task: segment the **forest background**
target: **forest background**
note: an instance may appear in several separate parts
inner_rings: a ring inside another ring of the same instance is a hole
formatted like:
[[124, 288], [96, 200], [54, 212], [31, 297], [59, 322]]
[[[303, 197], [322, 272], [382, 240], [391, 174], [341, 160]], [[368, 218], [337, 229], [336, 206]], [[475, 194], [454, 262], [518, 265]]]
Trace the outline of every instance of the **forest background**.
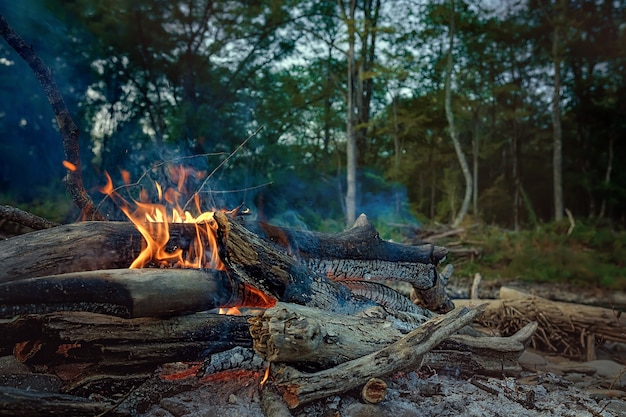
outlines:
[[[106, 171], [121, 185], [123, 169], [134, 179], [158, 176], [153, 166], [163, 161], [179, 162], [211, 177], [209, 182], [198, 181], [208, 207], [231, 208], [243, 203], [261, 218], [281, 225], [327, 231], [341, 231], [362, 211], [370, 217], [384, 237], [405, 240], [425, 225], [447, 224], [468, 229], [467, 239], [481, 242], [485, 256], [464, 266], [463, 274], [490, 267], [493, 275], [599, 284], [625, 288], [626, 165], [626, 33], [626, 3], [612, 0], [435, 0], [242, 1], [0, 0], [0, 12], [51, 69], [71, 114], [79, 127], [84, 181], [95, 202], [101, 200]], [[52, 110], [33, 72], [6, 43], [0, 43], [0, 203], [13, 205], [60, 222], [76, 221], [80, 215], [62, 185], [64, 152]], [[121, 214], [107, 205], [100, 207], [113, 219]]]

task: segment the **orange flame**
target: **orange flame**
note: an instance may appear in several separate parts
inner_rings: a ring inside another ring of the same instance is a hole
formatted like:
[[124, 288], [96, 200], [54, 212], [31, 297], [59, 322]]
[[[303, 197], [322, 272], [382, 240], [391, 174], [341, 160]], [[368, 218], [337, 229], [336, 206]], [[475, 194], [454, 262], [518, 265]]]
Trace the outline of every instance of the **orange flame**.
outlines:
[[[162, 267], [172, 266], [186, 268], [206, 268], [224, 270], [225, 268], [218, 253], [217, 230], [218, 226], [215, 220], [213, 211], [201, 212], [199, 198], [195, 200], [197, 210], [200, 214], [194, 216], [191, 212], [183, 210], [178, 203], [180, 197], [184, 195], [184, 180], [187, 174], [184, 168], [171, 171], [175, 174], [178, 190], [170, 188], [163, 189], [159, 183], [155, 182], [159, 203], [151, 203], [148, 193], [144, 188], [140, 193], [138, 201], [134, 201], [134, 211], [128, 202], [115, 191], [111, 177], [106, 173], [107, 183], [100, 191], [111, 197], [143, 236], [144, 240], [141, 252], [131, 264], [129, 268], [141, 268], [153, 262]], [[185, 253], [181, 247], [168, 251], [166, 246], [170, 239], [170, 223], [185, 223], [194, 224], [196, 236]], [[130, 185], [130, 174], [126, 171], [122, 171], [122, 176], [125, 183]]]
[[271, 362], [268, 362], [264, 375], [260, 382], [260, 385], [262, 388], [267, 381], [269, 379], [270, 373]]

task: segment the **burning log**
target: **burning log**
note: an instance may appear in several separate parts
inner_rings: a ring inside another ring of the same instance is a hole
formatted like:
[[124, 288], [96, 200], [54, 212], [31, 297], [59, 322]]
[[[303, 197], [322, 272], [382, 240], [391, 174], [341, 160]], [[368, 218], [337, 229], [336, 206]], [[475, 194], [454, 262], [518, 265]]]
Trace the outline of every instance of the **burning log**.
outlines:
[[[18, 289], [12, 290], [14, 284], [21, 292], [29, 285], [43, 285], [44, 280], [19, 284], [14, 283], [18, 280], [55, 274], [118, 268], [129, 265], [141, 250], [142, 240], [140, 233], [131, 223], [113, 222], [86, 222], [61, 226], [16, 237], [0, 242], [0, 294], [16, 294]], [[217, 224], [217, 249], [230, 277], [234, 277], [278, 300], [340, 311], [357, 311], [374, 303], [362, 297], [355, 296], [348, 288], [312, 271], [297, 259], [271, 245], [236, 222], [230, 221], [226, 215], [218, 212], [214, 217]], [[169, 231], [168, 248], [188, 251], [197, 234], [192, 225], [172, 224]], [[424, 248], [406, 248], [401, 245], [396, 248], [401, 253], [407, 253], [423, 257], [425, 253], [436, 252], [440, 257], [443, 252], [432, 247]], [[381, 245], [389, 252], [385, 255], [389, 260], [397, 256], [389, 245], [382, 245], [380, 239], [373, 239], [373, 254], [381, 254]], [[30, 292], [22, 299], [23, 304], [37, 304], [41, 301], [36, 294]], [[426, 264], [432, 266], [424, 284], [434, 285], [437, 275], [434, 265]], [[346, 239], [339, 239], [340, 243], [326, 245], [328, 251], [350, 246]], [[87, 293], [91, 285], [88, 278], [81, 280], [76, 276], [71, 276], [78, 288], [84, 283]], [[185, 274], [193, 273], [169, 269], [167, 274], [174, 280]], [[59, 275], [47, 279], [50, 285], [58, 280], [68, 281]], [[362, 239], [357, 253], [365, 253], [367, 247]], [[427, 315], [426, 311], [412, 307], [412, 312]], [[93, 288], [96, 298], [103, 288]], [[144, 274], [162, 274], [152, 269]], [[0, 304], [15, 304], [6, 298]], [[132, 277], [128, 277], [126, 287], [131, 286]], [[120, 289], [104, 289], [117, 294]], [[160, 314], [152, 309], [149, 314]], [[121, 281], [125, 273], [119, 272]], [[34, 297], [30, 303], [28, 297]], [[165, 310], [161, 315], [169, 313]]]
[[355, 222], [352, 228], [341, 233], [333, 234], [288, 229], [261, 222], [256, 226], [260, 230], [259, 234], [304, 260], [306, 265], [312, 270], [322, 273], [335, 280], [348, 280], [355, 279], [380, 280], [395, 279], [408, 282], [420, 289], [432, 288], [436, 280], [436, 267], [445, 257], [447, 253], [446, 248], [425, 244], [418, 246], [410, 246], [382, 240], [366, 216], [362, 214]]

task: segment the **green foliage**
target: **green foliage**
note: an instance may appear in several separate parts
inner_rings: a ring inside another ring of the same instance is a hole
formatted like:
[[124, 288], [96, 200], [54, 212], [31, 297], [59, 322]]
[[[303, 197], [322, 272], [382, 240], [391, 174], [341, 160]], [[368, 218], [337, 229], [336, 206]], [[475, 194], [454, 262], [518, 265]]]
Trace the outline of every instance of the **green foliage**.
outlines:
[[[119, 0], [27, 0], [0, 5], [0, 11], [53, 70], [65, 100], [80, 127], [85, 183], [93, 194], [106, 171], [130, 170], [134, 179], [158, 161], [194, 154], [217, 152], [222, 155], [197, 161], [196, 168], [210, 172], [256, 128], [264, 128], [217, 171], [210, 184], [216, 190], [242, 190], [214, 199], [230, 207], [244, 202], [275, 220], [325, 230], [342, 229], [346, 152], [346, 28], [337, 3], [287, 0], [215, 2], [211, 1]], [[463, 151], [477, 164], [478, 213], [473, 213], [475, 220], [507, 228], [516, 224], [532, 229], [552, 219], [551, 73], [550, 38], [554, 28], [550, 5], [528, 0], [495, 12], [484, 3], [457, 0], [453, 105]], [[449, 222], [459, 205], [464, 183], [448, 133], [443, 104], [443, 85], [449, 18], [449, 1], [439, 0], [421, 4], [400, 0], [391, 7], [382, 7], [377, 22], [375, 56], [356, 56], [373, 64], [362, 69], [360, 81], [372, 84], [367, 120], [359, 120], [360, 204], [372, 219], [387, 212], [380, 225], [402, 219]], [[568, 2], [563, 67], [562, 111], [565, 205], [577, 219], [602, 216], [607, 224], [624, 227], [626, 216], [626, 167], [618, 161], [626, 159], [626, 136], [625, 5], [619, 2], [592, 2], [575, 0]], [[13, 195], [13, 201], [44, 207], [42, 194], [54, 201], [55, 193], [42, 191], [63, 177], [63, 151], [50, 108], [34, 75], [4, 42], [0, 48], [0, 86], [6, 98], [0, 102], [0, 184], [3, 195]], [[566, 249], [579, 231], [565, 245], [543, 248], [562, 264], [569, 255]], [[517, 194], [519, 219], [513, 219], [513, 196]], [[526, 256], [532, 256], [531, 245], [515, 247]], [[581, 268], [571, 277], [597, 274]], [[374, 4], [357, 2], [359, 11]], [[365, 36], [364, 20], [357, 25]], [[559, 267], [546, 275], [558, 275]], [[619, 257], [613, 252], [609, 264]]]
[[[472, 230], [472, 242], [479, 242], [484, 252], [483, 256], [475, 261], [459, 264], [456, 273], [462, 275], [472, 274], [479, 271], [485, 279], [519, 279], [534, 282], [565, 282], [583, 286], [599, 286], [622, 290], [626, 289], [626, 232], [581, 222], [577, 223], [572, 233], [568, 236], [569, 223], [565, 221], [558, 223], [549, 223], [532, 229], [519, 232], [513, 232], [490, 226]], [[450, 259], [453, 264], [456, 260]]]
[[16, 207], [33, 214], [57, 223], [66, 223], [79, 220], [80, 214], [66, 190], [56, 184], [44, 187], [40, 187], [34, 191], [36, 192], [36, 197], [25, 200], [15, 195], [0, 193], [0, 204]]

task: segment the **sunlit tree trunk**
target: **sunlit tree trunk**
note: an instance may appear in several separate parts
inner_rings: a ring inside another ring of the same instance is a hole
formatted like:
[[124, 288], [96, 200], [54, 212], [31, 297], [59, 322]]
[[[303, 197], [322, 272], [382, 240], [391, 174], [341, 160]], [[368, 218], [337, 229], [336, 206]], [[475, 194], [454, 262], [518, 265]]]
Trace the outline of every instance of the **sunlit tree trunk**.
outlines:
[[462, 205], [452, 224], [453, 227], [458, 227], [463, 220], [467, 213], [471, 202], [473, 185], [472, 175], [464, 153], [461, 147], [459, 138], [455, 126], [454, 116], [451, 105], [451, 80], [453, 65], [454, 25], [455, 11], [455, 5], [454, 0], [450, 0], [451, 8], [449, 38], [449, 46], [445, 84], [445, 110], [448, 121], [451, 139], [453, 143], [466, 183], [465, 193]]
[[354, 55], [356, 38], [355, 33], [355, 20], [356, 0], [350, 0], [347, 11], [342, 0], [338, 0], [343, 19], [347, 26], [348, 32], [347, 71], [347, 100], [346, 135], [346, 167], [347, 187], [345, 200], [346, 214], [346, 224], [349, 228], [356, 219], [356, 199], [357, 183], [356, 176], [357, 168], [355, 118], [355, 85], [357, 75], [355, 69]]

